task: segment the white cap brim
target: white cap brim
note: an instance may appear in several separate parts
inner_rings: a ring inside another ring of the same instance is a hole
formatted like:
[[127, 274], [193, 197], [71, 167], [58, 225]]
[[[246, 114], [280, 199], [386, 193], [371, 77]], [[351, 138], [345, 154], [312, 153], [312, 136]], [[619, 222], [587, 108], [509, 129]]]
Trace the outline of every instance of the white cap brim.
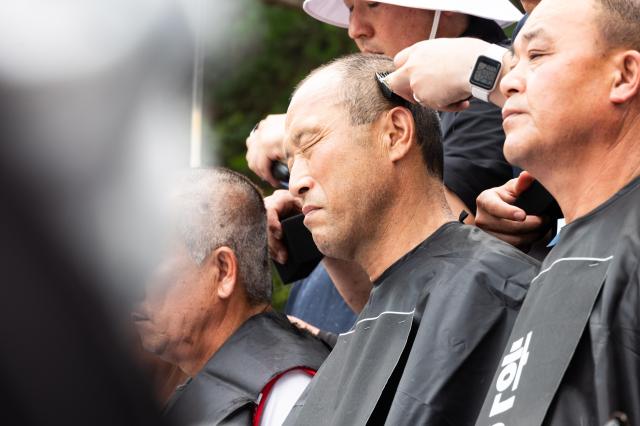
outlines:
[[[496, 21], [501, 27], [505, 27], [521, 19], [523, 15], [509, 0], [381, 0], [380, 2], [404, 7], [433, 10], [457, 12]], [[349, 11], [343, 0], [305, 0], [303, 4], [304, 11], [311, 16], [323, 22], [339, 27], [348, 28], [349, 22]]]

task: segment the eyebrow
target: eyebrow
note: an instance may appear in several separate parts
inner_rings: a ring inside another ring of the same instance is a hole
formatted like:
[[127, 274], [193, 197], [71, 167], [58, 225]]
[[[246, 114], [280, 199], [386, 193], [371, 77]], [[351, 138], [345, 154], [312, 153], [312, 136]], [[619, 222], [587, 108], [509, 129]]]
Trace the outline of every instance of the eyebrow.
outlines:
[[542, 28], [537, 28], [532, 30], [525, 32], [527, 33], [522, 34], [523, 39], [529, 42], [534, 39], [537, 38], [544, 38], [549, 39], [550, 37], [546, 31]]
[[291, 151], [289, 148], [290, 144], [294, 147], [298, 147], [301, 139], [308, 134], [313, 134], [319, 132], [319, 127], [313, 126], [314, 127], [309, 127], [298, 130], [288, 141], [285, 141], [285, 158], [288, 159], [291, 157]]
[[[539, 27], [522, 33], [517, 37], [519, 38], [521, 37], [524, 42], [529, 43], [533, 40], [539, 38], [550, 40], [551, 39], [548, 33], [544, 29]], [[509, 48], [509, 52], [510, 52], [512, 56], [516, 56], [515, 39]]]

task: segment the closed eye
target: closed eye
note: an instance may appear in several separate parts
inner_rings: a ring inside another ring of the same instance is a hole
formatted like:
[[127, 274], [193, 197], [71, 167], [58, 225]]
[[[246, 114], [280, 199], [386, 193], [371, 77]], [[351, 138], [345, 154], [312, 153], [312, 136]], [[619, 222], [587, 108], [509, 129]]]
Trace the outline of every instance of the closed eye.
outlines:
[[319, 142], [322, 141], [322, 138], [318, 137], [304, 144], [295, 150], [288, 158], [287, 163], [289, 170], [292, 170], [294, 161], [296, 156], [304, 155], [309, 153], [309, 150]]
[[306, 153], [314, 146], [323, 139], [320, 137], [318, 137], [302, 145], [298, 150], [301, 153]]
[[528, 51], [528, 56], [529, 60], [535, 60], [545, 55], [541, 52], [537, 51], [530, 51], [529, 53]]

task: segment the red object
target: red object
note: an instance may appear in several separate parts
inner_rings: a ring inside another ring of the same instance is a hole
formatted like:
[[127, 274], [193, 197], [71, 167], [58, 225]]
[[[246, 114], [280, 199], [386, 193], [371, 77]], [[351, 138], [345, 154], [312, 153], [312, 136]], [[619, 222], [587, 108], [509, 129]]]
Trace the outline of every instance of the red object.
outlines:
[[304, 367], [294, 367], [279, 374], [272, 378], [264, 387], [261, 392], [260, 401], [256, 409], [253, 419], [253, 426], [260, 426], [260, 422], [262, 417], [265, 405], [271, 390], [275, 384], [283, 375], [295, 370], [299, 370], [304, 372], [312, 377], [316, 375], [316, 371], [312, 369]]

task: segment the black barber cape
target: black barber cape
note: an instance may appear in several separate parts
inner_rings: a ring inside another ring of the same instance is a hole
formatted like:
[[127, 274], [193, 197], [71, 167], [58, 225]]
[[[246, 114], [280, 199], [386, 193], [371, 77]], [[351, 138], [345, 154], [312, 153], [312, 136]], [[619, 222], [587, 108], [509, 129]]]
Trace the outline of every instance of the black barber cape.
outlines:
[[269, 381], [282, 373], [297, 367], [302, 367], [317, 370], [329, 352], [326, 346], [306, 332], [299, 330], [289, 322], [285, 316], [275, 312], [268, 312], [252, 316], [234, 333], [214, 355], [197, 375], [185, 385], [179, 388], [168, 403], [165, 414], [176, 421], [180, 425], [252, 425], [253, 417], [262, 390]]
[[537, 262], [508, 245], [475, 228], [452, 222], [444, 225], [418, 246], [387, 269], [375, 283], [368, 302], [352, 331], [340, 335], [337, 344], [286, 420], [285, 425], [357, 425], [372, 424], [405, 425], [472, 425], [480, 408], [517, 313], [526, 293], [529, 283], [538, 270]]
[[479, 425], [503, 424], [507, 426], [570, 425], [603, 426], [615, 411], [626, 413], [630, 425], [640, 425], [640, 276], [638, 263], [640, 252], [640, 178], [636, 178], [612, 198], [587, 215], [576, 220], [561, 230], [559, 242], [544, 261], [540, 274], [533, 282], [504, 354], [478, 421]]

